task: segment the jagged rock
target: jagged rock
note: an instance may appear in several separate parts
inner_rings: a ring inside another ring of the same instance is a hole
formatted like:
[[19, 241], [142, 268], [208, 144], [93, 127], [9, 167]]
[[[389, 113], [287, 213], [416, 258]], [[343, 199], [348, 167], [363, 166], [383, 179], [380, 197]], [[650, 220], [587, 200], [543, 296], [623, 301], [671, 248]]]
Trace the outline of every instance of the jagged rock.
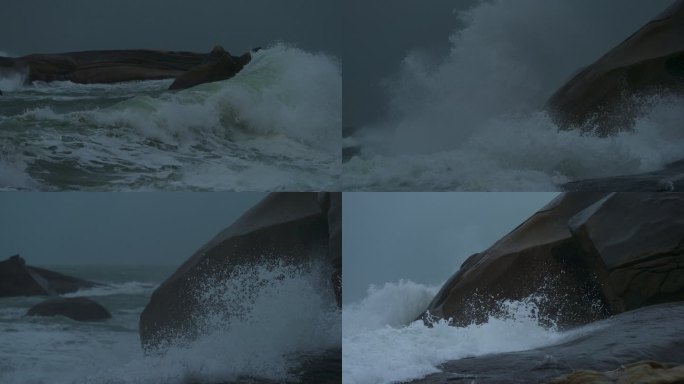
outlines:
[[554, 319], [560, 327], [586, 324], [609, 315], [657, 303], [684, 300], [684, 195], [675, 193], [620, 193], [580, 192], [561, 195], [488, 249], [467, 259], [460, 268], [444, 285], [428, 307], [423, 317], [427, 319], [427, 313], [440, 318], [452, 318], [456, 326], [485, 321], [489, 315], [498, 312], [501, 300], [520, 300], [536, 294], [542, 298], [537, 301], [542, 318]]
[[61, 315], [79, 321], [96, 321], [111, 318], [111, 314], [100, 304], [90, 299], [79, 297], [81, 298], [52, 298], [44, 301], [30, 308], [26, 315], [29, 316], [54, 316]]
[[0, 297], [17, 296], [49, 295], [69, 293], [84, 288], [89, 288], [101, 285], [93, 282], [68, 276], [41, 268], [27, 266], [24, 259], [17, 254], [0, 263]]
[[212, 51], [208, 60], [178, 76], [169, 88], [170, 90], [185, 89], [201, 84], [225, 80], [235, 76], [245, 65], [251, 61], [251, 54], [247, 53], [240, 57], [233, 57], [220, 46], [216, 46]]
[[559, 125], [564, 129], [580, 126], [590, 123], [585, 129], [590, 129], [592, 125], [598, 125], [597, 133], [603, 136], [630, 129], [634, 118], [638, 112], [630, 99], [635, 95], [668, 92], [680, 94], [684, 93], [684, 39], [680, 38], [684, 35], [684, 0], [678, 0], [664, 12], [592, 64], [580, 72], [554, 93], [546, 104]]
[[[144, 348], [148, 351], [163, 345], [165, 341], [174, 341], [174, 336], [180, 334], [187, 338], [194, 338], [199, 331], [195, 314], [204, 309], [199, 305], [197, 289], [208, 279], [226, 280], [235, 267], [260, 264], [271, 261], [282, 261], [288, 264], [300, 264], [319, 259], [327, 260], [333, 270], [338, 268], [336, 255], [341, 255], [341, 251], [331, 251], [331, 239], [336, 237], [330, 233], [329, 227], [337, 227], [340, 223], [328, 225], [337, 215], [329, 213], [339, 197], [324, 196], [320, 199], [316, 193], [273, 193], [248, 211], [230, 226], [205, 245], [179, 267], [177, 271], [156, 289], [140, 317], [140, 337]], [[330, 292], [330, 300], [336, 300], [334, 292]]]

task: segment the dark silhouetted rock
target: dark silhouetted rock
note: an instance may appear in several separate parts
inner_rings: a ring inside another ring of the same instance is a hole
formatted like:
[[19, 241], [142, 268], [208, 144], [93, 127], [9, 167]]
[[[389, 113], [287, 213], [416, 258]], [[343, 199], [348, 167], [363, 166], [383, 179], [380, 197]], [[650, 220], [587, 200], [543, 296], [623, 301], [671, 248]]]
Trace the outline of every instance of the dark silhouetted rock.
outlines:
[[0, 297], [17, 296], [52, 295], [74, 292], [83, 288], [89, 288], [102, 285], [96, 283], [81, 279], [68, 276], [41, 268], [26, 266], [24, 259], [17, 254], [0, 263]]
[[684, 195], [675, 193], [625, 193], [583, 192], [561, 195], [488, 249], [467, 259], [458, 271], [447, 281], [427, 308], [430, 314], [439, 318], [452, 318], [456, 326], [485, 321], [490, 314], [498, 313], [501, 300], [520, 300], [536, 294], [541, 294], [537, 303], [542, 317], [554, 320], [562, 327], [586, 324], [609, 315], [657, 303], [684, 300]]
[[48, 299], [34, 306], [27, 311], [27, 316], [64, 316], [79, 321], [92, 321], [103, 320], [111, 318], [111, 314], [100, 304], [90, 299], [81, 297], [79, 298], [54, 298]]
[[[334, 270], [341, 266], [340, 260], [341, 250], [331, 251], [331, 238], [336, 239], [336, 235], [329, 232], [329, 226], [337, 228], [340, 223], [334, 223], [334, 217], [341, 218], [339, 214], [330, 214], [331, 207], [338, 207], [339, 196], [319, 196], [315, 193], [273, 193], [248, 211], [230, 226], [205, 245], [179, 267], [177, 271], [156, 289], [140, 317], [140, 336], [143, 346], [148, 350], [180, 334], [188, 338], [194, 338], [200, 330], [195, 315], [207, 310], [198, 304], [198, 290], [205, 281], [212, 279], [223, 280], [230, 278], [230, 274], [236, 267], [257, 265], [280, 260], [287, 264], [304, 264], [314, 260], [326, 260]], [[330, 301], [335, 300], [335, 293], [330, 291]]]
[[[25, 71], [29, 74], [26, 79], [28, 83], [35, 81], [71, 81], [77, 83], [111, 83], [140, 80], [154, 80], [174, 78], [212, 58], [212, 54], [153, 50], [106, 50], [104, 51], [93, 51], [73, 52], [57, 54], [34, 54], [16, 58], [0, 58], [0, 69], [8, 69]], [[242, 63], [242, 59], [238, 57], [237, 63]]]
[[[575, 339], [556, 345], [525, 351], [493, 354], [450, 361], [439, 366], [442, 372], [409, 382], [413, 384], [469, 384], [474, 382], [478, 384], [529, 384], [546, 383], [555, 378], [580, 370], [612, 371], [637, 362], [646, 360], [684, 363], [684, 310], [684, 303], [669, 303], [646, 307], [634, 311], [623, 313], [597, 323], [594, 329]], [[626, 383], [639, 383], [648, 381], [622, 381]]]
[[680, 94], [684, 92], [684, 12], [684, 0], [678, 0], [662, 14], [650, 22], [598, 60], [583, 70], [558, 90], [548, 101], [548, 107], [561, 127], [566, 129], [590, 123], [598, 125], [598, 134], [607, 135], [631, 128], [637, 109], [630, 100], [635, 95], [668, 92]]
[[251, 54], [247, 53], [240, 57], [233, 57], [219, 46], [215, 46], [210, 55], [209, 60], [193, 68], [178, 76], [168, 89], [172, 90], [189, 88], [201, 84], [225, 80], [235, 76], [251, 59]]

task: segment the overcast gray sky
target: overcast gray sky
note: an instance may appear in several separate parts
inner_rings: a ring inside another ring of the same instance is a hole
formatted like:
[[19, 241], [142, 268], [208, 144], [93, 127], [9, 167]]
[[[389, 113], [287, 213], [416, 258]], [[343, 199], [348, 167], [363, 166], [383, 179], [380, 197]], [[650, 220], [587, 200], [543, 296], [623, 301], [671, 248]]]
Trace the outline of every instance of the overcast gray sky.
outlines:
[[85, 193], [7, 192], [0, 195], [0, 260], [19, 252], [31, 265], [80, 264], [155, 264], [178, 265], [191, 256], [196, 250], [230, 224], [265, 195], [260, 193], [152, 193]]
[[309, 51], [321, 51], [341, 57], [342, 31], [341, 0], [177, 0], [74, 0], [64, 1], [42, 0], [3, 0], [0, 7], [3, 17], [0, 27], [0, 50], [15, 55], [85, 50], [142, 48], [209, 52], [214, 45], [219, 44], [232, 53], [240, 54], [255, 46], [266, 46], [277, 41], [284, 41]]
[[488, 247], [558, 195], [554, 193], [343, 193], [343, 297], [345, 304], [363, 299], [369, 285], [408, 279], [418, 283], [433, 285], [441, 284], [458, 269], [465, 258]]
[[[386, 111], [388, 97], [384, 85], [395, 78], [399, 71], [402, 59], [411, 51], [421, 51], [436, 61], [448, 55], [450, 48], [449, 36], [466, 26], [457, 16], [459, 12], [487, 1], [481, 0], [346, 0], [343, 9], [345, 21], [343, 55], [344, 126], [356, 126], [371, 123], [383, 117]], [[573, 71], [594, 61], [609, 49], [630, 35], [674, 1], [669, 0], [519, 0], [509, 2], [523, 12], [502, 12], [502, 16], [512, 18], [527, 17], [527, 22], [522, 24], [530, 31], [511, 30], [508, 34], [511, 39], [520, 38], [520, 47], [525, 45], [525, 33], [535, 34], [548, 40], [549, 46], [537, 46], [538, 57], [529, 59], [547, 62], [550, 66], [559, 64], [549, 59], [549, 51], [558, 51], [557, 46], [581, 46], [579, 51], [567, 50], [564, 56], [553, 59], [564, 63], [572, 69], [561, 74], [560, 81], [570, 77]], [[548, 26], [555, 24], [569, 25], [562, 35], [548, 34]], [[506, 23], [496, 17], [490, 18], [492, 32]], [[488, 3], [508, 3], [508, 0], [492, 0]]]

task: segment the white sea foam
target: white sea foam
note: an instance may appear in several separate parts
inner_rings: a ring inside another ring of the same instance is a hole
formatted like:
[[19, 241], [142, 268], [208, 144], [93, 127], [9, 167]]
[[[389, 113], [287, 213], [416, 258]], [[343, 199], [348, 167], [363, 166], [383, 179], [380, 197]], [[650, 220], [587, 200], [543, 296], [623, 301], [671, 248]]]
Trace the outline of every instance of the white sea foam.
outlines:
[[424, 310], [437, 291], [437, 287], [430, 287], [407, 281], [401, 281], [369, 289], [368, 296], [361, 301], [343, 307], [343, 382], [347, 384], [379, 384], [400, 382], [422, 377], [431, 373], [439, 372], [438, 365], [450, 360], [492, 353], [525, 350], [558, 343], [580, 335], [588, 331], [582, 329], [565, 333], [541, 325], [534, 300], [502, 302], [502, 313], [482, 324], [463, 327], [451, 327], [447, 321], [439, 321], [428, 327], [421, 321], [414, 321]]
[[494, 0], [482, 2], [460, 15], [465, 27], [451, 34], [451, 51], [435, 66], [415, 51], [405, 58], [401, 72], [390, 88], [390, 114], [380, 122], [361, 129], [354, 140], [345, 145], [360, 145], [362, 154], [343, 165], [343, 186], [347, 189], [557, 190], [560, 183], [577, 179], [635, 173], [657, 169], [684, 156], [684, 138], [679, 123], [684, 114], [681, 98], [665, 97], [646, 100], [644, 114], [636, 123], [634, 131], [609, 138], [560, 131], [543, 109], [544, 101], [579, 68], [590, 63], [657, 14], [663, 4], [643, 2], [632, 6], [631, 16], [617, 21], [611, 9], [623, 7], [622, 1], [597, 2], [525, 0], [513, 2]]

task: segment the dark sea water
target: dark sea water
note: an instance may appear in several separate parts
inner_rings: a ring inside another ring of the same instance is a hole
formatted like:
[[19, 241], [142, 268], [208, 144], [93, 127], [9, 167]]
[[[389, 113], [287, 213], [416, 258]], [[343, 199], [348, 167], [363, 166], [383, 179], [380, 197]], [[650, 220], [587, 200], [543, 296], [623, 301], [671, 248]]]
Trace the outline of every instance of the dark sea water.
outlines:
[[[25, 317], [26, 310], [46, 297], [0, 298], [0, 384], [130, 384], [291, 383], [310, 382], [331, 383], [340, 382], [341, 362], [341, 323], [339, 311], [325, 304], [315, 283], [316, 277], [285, 270], [255, 271], [265, 279], [275, 274], [290, 274], [261, 291], [239, 292], [227, 290], [220, 284], [206, 286], [214, 303], [232, 303], [238, 298], [242, 300], [243, 320], [228, 324], [220, 311], [208, 312], [203, 320], [205, 334], [189, 345], [171, 348], [164, 356], [144, 356], [138, 334], [139, 317], [155, 288], [176, 269], [169, 266], [105, 266], [71, 267], [59, 266], [47, 267], [66, 274], [108, 284], [108, 286], [89, 289], [65, 295], [69, 297], [85, 296], [95, 300], [107, 308], [113, 317], [107, 321], [82, 323], [62, 317]], [[252, 295], [256, 292], [248, 306], [239, 295]], [[237, 276], [235, 281], [240, 285], [244, 278]]]
[[340, 170], [341, 94], [341, 72], [335, 58], [278, 45], [255, 53], [252, 62], [232, 79], [203, 85], [176, 92], [166, 91], [172, 80], [130, 82], [108, 85], [102, 84], [84, 85], [68, 82], [36, 83], [25, 87], [21, 75], [0, 77], [0, 152], [0, 189], [59, 190], [282, 190], [328, 190], [336, 186]]

